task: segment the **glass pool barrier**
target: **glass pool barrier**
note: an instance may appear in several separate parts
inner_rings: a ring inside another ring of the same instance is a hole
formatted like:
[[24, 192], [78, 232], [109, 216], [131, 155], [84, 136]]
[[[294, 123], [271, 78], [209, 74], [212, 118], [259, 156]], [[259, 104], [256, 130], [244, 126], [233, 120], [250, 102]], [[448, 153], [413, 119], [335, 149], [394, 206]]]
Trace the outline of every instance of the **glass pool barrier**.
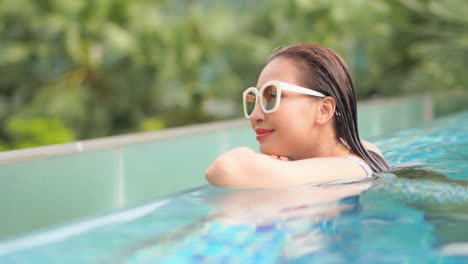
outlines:
[[[206, 184], [204, 177], [204, 171], [219, 153], [243, 144], [258, 149], [254, 134], [246, 120], [219, 123], [171, 129], [159, 132], [127, 135], [31, 149], [12, 151], [0, 153], [0, 210], [1, 214], [0, 241], [25, 233], [108, 211], [132, 205]], [[404, 128], [418, 125], [432, 119], [432, 98], [428, 96], [411, 98], [378, 100], [359, 103], [359, 123], [363, 138], [371, 138]]]
[[383, 151], [394, 168], [391, 173], [380, 174], [370, 180], [338, 182], [315, 186], [306, 185], [290, 188], [263, 190], [236, 190], [222, 189], [205, 186], [91, 218], [82, 221], [0, 243], [0, 263], [19, 263], [468, 263], [468, 169], [468, 110], [415, 128], [407, 129], [373, 140]]

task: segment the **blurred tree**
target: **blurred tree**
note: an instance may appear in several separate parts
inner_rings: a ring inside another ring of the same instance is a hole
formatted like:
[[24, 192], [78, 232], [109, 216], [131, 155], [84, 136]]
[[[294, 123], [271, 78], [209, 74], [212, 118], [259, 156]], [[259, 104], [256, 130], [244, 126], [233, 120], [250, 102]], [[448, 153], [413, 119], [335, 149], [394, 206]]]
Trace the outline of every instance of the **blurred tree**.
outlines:
[[[74, 136], [68, 139], [82, 139], [210, 121], [241, 116], [240, 95], [245, 87], [255, 85], [257, 76], [271, 51], [279, 45], [309, 42], [322, 44], [336, 50], [343, 55], [353, 71], [359, 100], [373, 96], [390, 96], [419, 93], [428, 91], [467, 90], [468, 78], [463, 72], [468, 63], [468, 47], [467, 18], [463, 15], [468, 11], [467, 2], [462, 0], [379, 0], [375, 1], [323, 0], [222, 1], [158, 0], [81, 0], [71, 1], [50, 0], [36, 1], [0, 1], [0, 73], [0, 141], [5, 146], [18, 146], [23, 137], [13, 138], [14, 129], [8, 125], [15, 120], [60, 120], [65, 128], [69, 128]], [[42, 140], [48, 144], [63, 142], [57, 135], [57, 142]], [[212, 108], [225, 104], [224, 111]], [[41, 144], [41, 140], [24, 140]]]
[[57, 119], [51, 119], [37, 118], [30, 120], [25, 120], [13, 118], [7, 122], [7, 131], [10, 136], [10, 148], [26, 148], [41, 145], [48, 145], [69, 142], [75, 140], [73, 132], [66, 128], [61, 120]]
[[405, 5], [412, 20], [411, 26], [399, 35], [413, 36], [413, 40], [409, 49], [409, 56], [411, 56], [417, 61], [412, 66], [410, 72], [408, 72], [406, 80], [403, 84], [406, 89], [421, 92], [429, 91], [444, 92], [451, 90], [459, 91], [468, 90], [468, 75], [464, 74], [468, 63], [468, 18], [466, 15], [468, 12], [468, 1], [462, 1], [437, 0], [416, 1], [402, 0], [401, 2]]
[[155, 117], [151, 118], [148, 118], [144, 120], [140, 123], [140, 130], [145, 132], [148, 131], [155, 131], [163, 129], [165, 126], [164, 122], [159, 118]]

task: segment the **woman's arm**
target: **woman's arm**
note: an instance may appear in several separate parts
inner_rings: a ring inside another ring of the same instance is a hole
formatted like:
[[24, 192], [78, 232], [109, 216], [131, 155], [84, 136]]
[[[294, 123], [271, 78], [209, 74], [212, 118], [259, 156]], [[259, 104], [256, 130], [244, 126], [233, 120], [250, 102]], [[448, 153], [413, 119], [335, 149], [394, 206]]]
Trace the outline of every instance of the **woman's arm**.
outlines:
[[274, 158], [268, 155], [260, 154], [246, 147], [239, 147], [223, 154], [215, 160], [206, 172], [206, 178], [212, 185], [220, 187], [239, 188], [270, 188], [292, 186], [304, 184], [308, 183], [319, 184], [339, 179], [352, 178], [361, 178], [365, 177], [365, 172], [358, 164], [350, 160], [332, 157], [328, 158], [315, 158], [293, 161], [286, 161]]

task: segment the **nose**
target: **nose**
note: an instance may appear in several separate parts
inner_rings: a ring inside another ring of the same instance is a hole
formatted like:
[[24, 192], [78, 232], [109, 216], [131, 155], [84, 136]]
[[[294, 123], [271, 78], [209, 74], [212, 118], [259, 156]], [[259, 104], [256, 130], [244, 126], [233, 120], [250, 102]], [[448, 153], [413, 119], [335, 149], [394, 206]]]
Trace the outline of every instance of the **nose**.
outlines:
[[265, 117], [265, 114], [262, 109], [259, 103], [255, 108], [252, 114], [249, 119], [252, 124], [252, 125], [257, 124], [257, 125], [263, 121]]

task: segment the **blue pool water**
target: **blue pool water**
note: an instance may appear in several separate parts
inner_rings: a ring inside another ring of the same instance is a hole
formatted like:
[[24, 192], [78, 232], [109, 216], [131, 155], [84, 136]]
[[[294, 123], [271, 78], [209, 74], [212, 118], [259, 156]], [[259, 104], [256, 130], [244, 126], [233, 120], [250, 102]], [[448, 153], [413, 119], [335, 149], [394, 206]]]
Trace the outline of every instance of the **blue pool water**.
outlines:
[[396, 168], [390, 173], [381, 174], [371, 181], [310, 186], [271, 190], [224, 190], [206, 186], [145, 204], [58, 228], [0, 243], [0, 262], [11, 263], [468, 263], [468, 112], [463, 112], [421, 127], [402, 131], [374, 141], [383, 151], [389, 161]]

